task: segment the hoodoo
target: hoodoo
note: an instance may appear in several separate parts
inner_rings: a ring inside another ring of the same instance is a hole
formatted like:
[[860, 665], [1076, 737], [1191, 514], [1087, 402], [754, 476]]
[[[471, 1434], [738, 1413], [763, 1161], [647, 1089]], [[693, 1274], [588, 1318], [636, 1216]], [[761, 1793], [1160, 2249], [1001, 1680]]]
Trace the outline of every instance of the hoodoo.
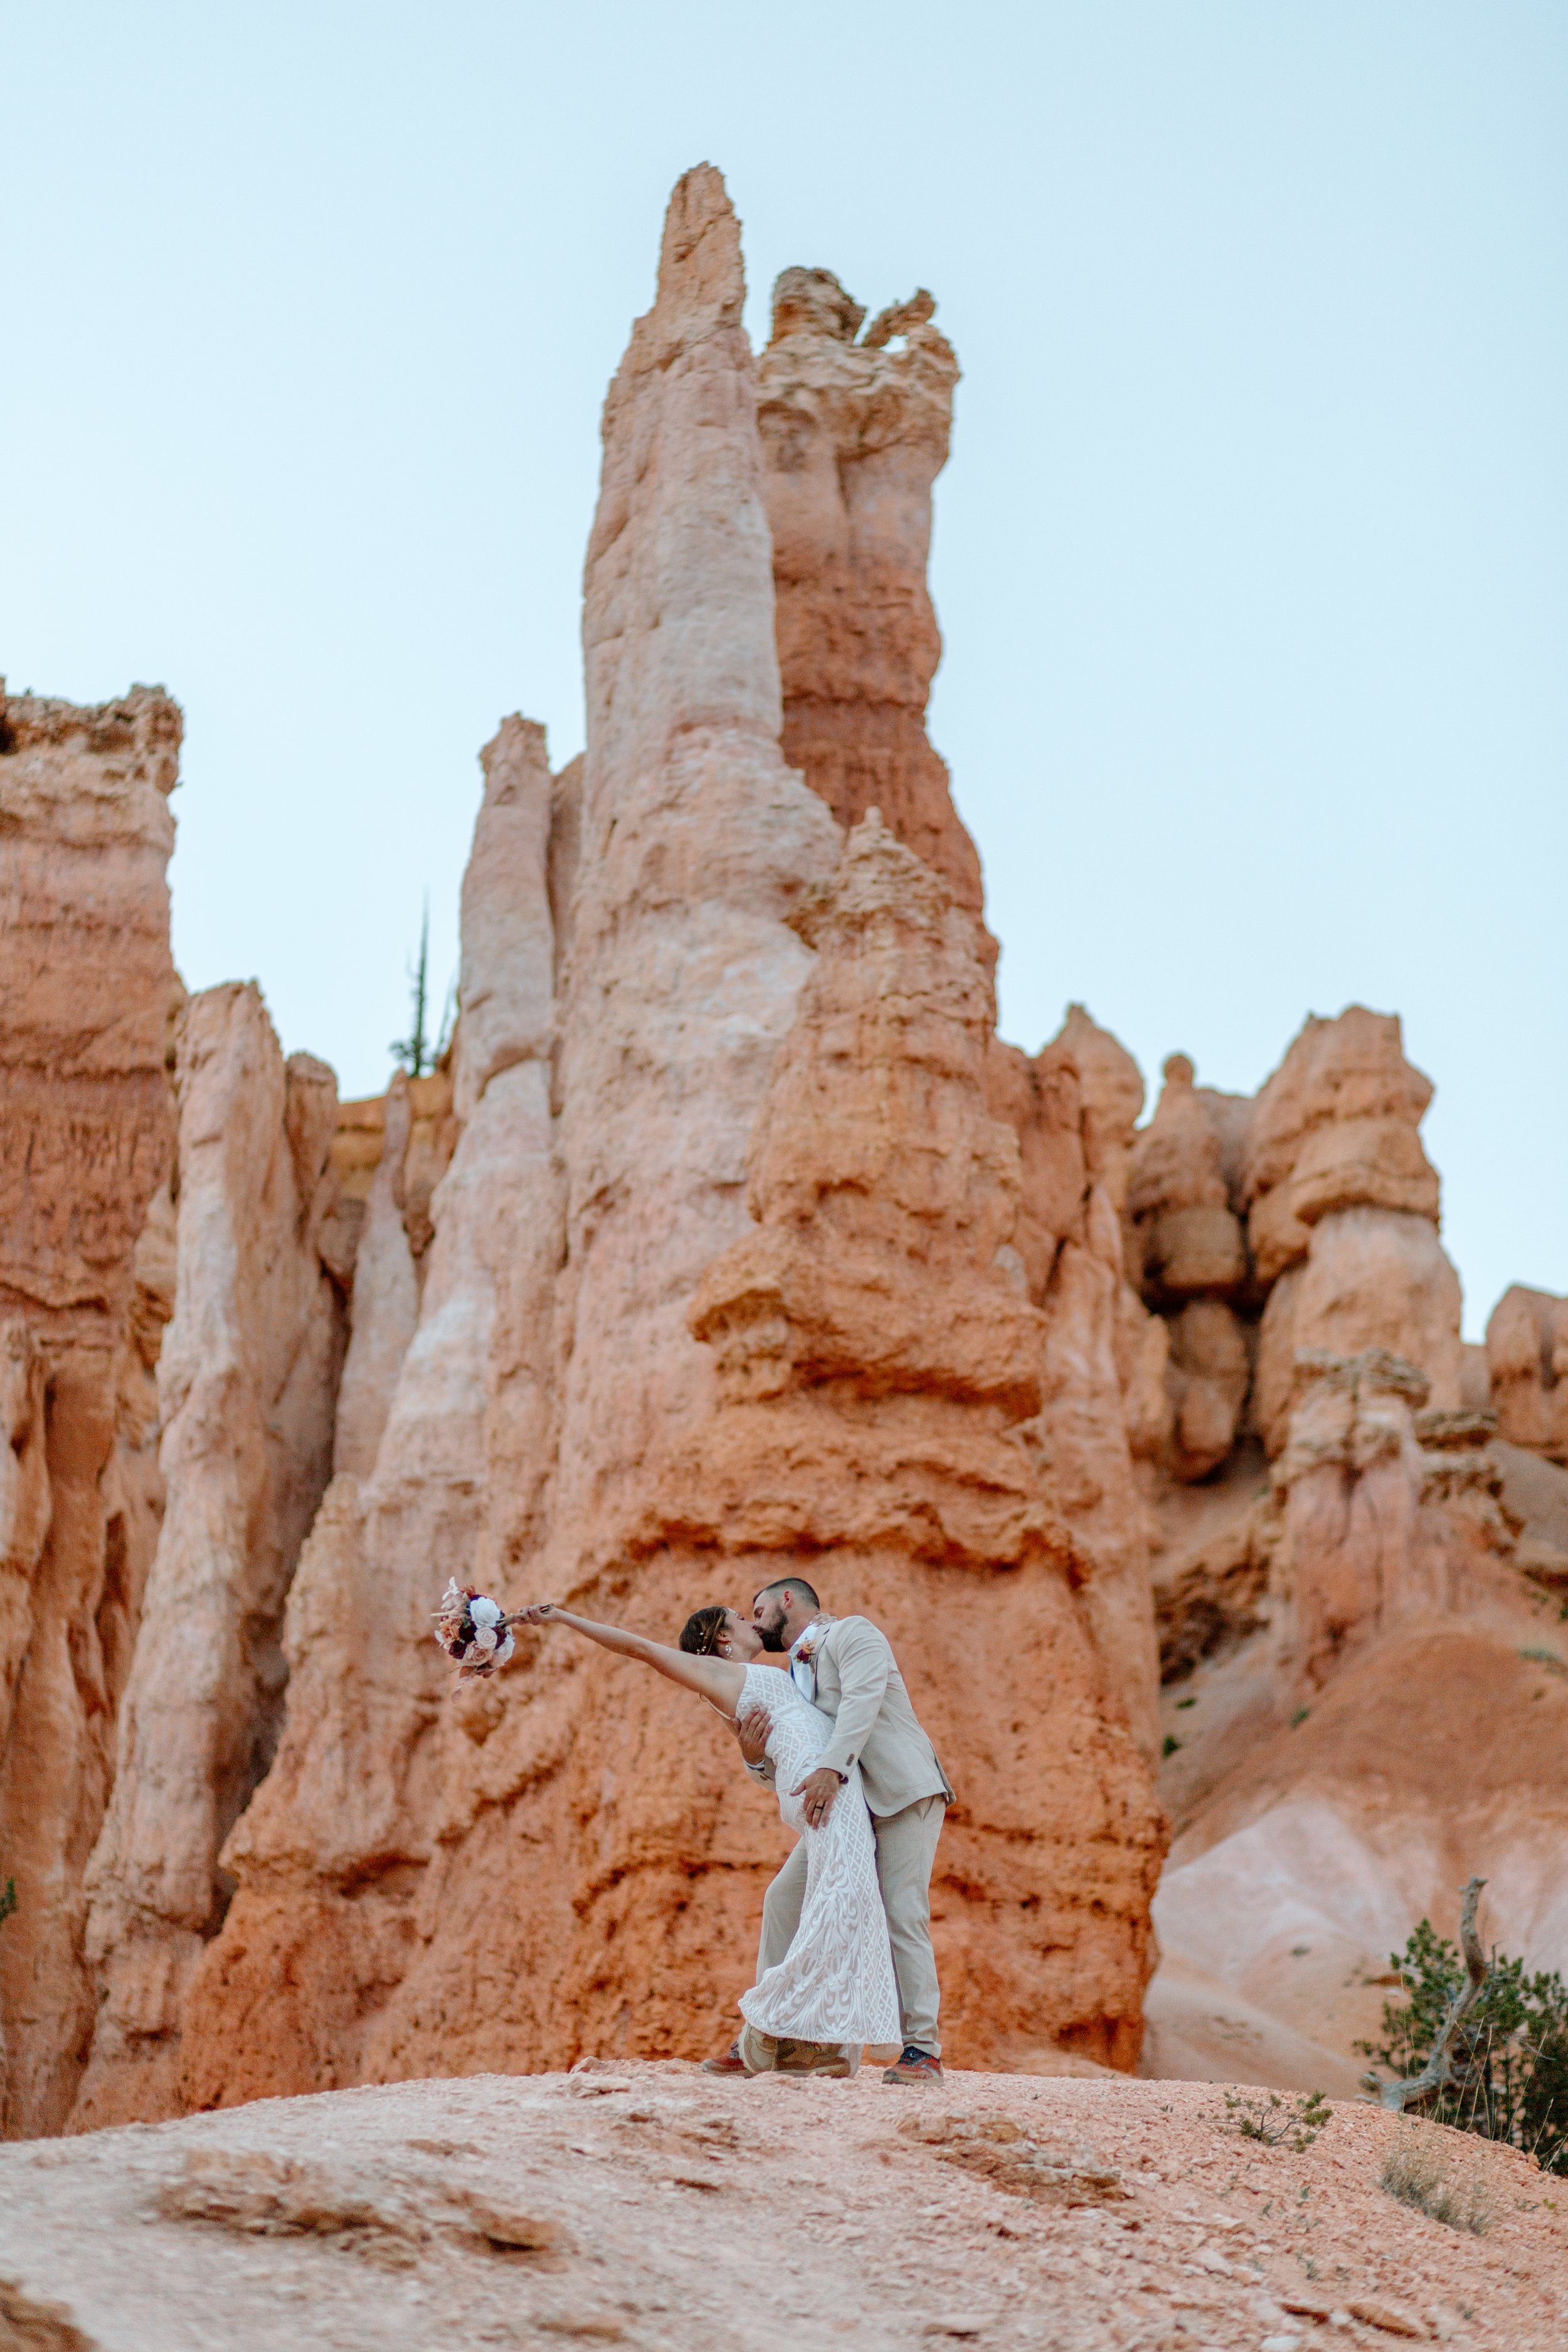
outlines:
[[873, 319], [824, 268], [785, 269], [761, 356], [747, 343], [740, 229], [719, 173], [700, 165], [672, 194], [654, 289], [609, 389], [583, 606], [586, 750], [553, 773], [542, 728], [513, 714], [489, 741], [462, 901], [458, 1028], [440, 1065], [344, 1104], [324, 1063], [282, 1053], [253, 982], [185, 994], [170, 961], [165, 881], [181, 717], [159, 689], [90, 710], [25, 698], [0, 704], [0, 1866], [18, 1902], [0, 1937], [5, 2133], [30, 2137], [373, 2084], [714, 2053], [731, 2032], [784, 1832], [723, 1724], [652, 1676], [520, 1624], [504, 1670], [457, 1684], [429, 1633], [447, 1577], [516, 1603], [548, 1597], [668, 1643], [691, 1612], [792, 1576], [883, 1628], [953, 1789], [931, 1893], [950, 2063], [1030, 2075], [1110, 2067], [1351, 2089], [1383, 1955], [1479, 1870], [1498, 1941], [1551, 1966], [1567, 1919], [1568, 1670], [1556, 1633], [1568, 1572], [1568, 1303], [1516, 1286], [1468, 1352], [1420, 1123], [1432, 1092], [1385, 1012], [1310, 1018], [1257, 1097], [1215, 1092], [1175, 1053], [1151, 1118], [1133, 1058], [1078, 1004], [1037, 1054], [1000, 1040], [979, 863], [924, 720], [941, 644], [925, 568], [959, 366], [923, 289]]

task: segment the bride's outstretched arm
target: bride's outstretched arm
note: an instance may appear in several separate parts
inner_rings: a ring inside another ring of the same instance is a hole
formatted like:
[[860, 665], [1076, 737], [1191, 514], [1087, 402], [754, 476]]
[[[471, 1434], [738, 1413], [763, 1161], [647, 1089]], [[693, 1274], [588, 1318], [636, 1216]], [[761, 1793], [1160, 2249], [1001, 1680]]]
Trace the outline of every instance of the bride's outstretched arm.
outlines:
[[668, 1678], [706, 1697], [731, 1718], [744, 1685], [745, 1668], [733, 1662], [682, 1651], [616, 1626], [589, 1620], [552, 1602], [531, 1604], [518, 1614], [528, 1623], [555, 1622], [565, 1626], [613, 1652], [647, 1664]]

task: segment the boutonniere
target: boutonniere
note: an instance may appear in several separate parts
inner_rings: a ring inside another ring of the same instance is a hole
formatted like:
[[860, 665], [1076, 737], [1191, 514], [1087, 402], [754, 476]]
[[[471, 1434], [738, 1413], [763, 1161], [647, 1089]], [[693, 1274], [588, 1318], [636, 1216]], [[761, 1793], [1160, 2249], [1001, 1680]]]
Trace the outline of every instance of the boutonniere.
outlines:
[[826, 1627], [811, 1627], [799, 1638], [791, 1654], [794, 1662], [805, 1664], [812, 1664], [825, 1636]]

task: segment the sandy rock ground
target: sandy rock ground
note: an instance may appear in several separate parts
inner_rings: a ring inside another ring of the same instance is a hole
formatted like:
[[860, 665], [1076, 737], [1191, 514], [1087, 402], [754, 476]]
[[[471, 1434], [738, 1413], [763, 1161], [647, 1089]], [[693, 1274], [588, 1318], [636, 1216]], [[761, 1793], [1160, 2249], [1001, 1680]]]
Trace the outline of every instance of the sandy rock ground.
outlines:
[[[570, 2074], [428, 2081], [258, 2104], [218, 2115], [0, 2148], [0, 2345], [46, 2352], [426, 2351], [580, 2341], [744, 2352], [952, 2342], [1078, 2352], [1185, 2352], [1210, 2346], [1268, 2352], [1414, 2341], [1556, 2352], [1568, 2337], [1568, 2195], [1516, 2153], [1345, 2103], [1305, 2152], [1242, 2138], [1217, 2085], [953, 2074], [934, 2092], [887, 2086], [870, 2067], [851, 2082], [716, 2081], [690, 2064], [585, 2062]], [[1425, 2137], [1488, 2219], [1479, 2237], [1413, 2212], [1379, 2185], [1384, 2157], [1397, 2135]]]

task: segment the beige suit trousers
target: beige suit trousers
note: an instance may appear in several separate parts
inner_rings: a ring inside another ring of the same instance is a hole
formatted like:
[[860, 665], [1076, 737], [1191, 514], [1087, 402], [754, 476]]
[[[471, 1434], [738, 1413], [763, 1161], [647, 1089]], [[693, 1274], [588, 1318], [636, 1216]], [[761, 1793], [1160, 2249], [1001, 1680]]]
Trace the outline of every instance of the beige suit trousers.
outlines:
[[[900, 1999], [903, 2041], [940, 2057], [940, 1990], [930, 1932], [930, 1880], [946, 1808], [943, 1798], [932, 1794], [889, 1815], [870, 1817], [876, 1839], [878, 1875], [888, 1924]], [[784, 1959], [799, 1927], [806, 1878], [806, 1846], [803, 1837], [767, 1890], [763, 1904], [757, 1975]]]

